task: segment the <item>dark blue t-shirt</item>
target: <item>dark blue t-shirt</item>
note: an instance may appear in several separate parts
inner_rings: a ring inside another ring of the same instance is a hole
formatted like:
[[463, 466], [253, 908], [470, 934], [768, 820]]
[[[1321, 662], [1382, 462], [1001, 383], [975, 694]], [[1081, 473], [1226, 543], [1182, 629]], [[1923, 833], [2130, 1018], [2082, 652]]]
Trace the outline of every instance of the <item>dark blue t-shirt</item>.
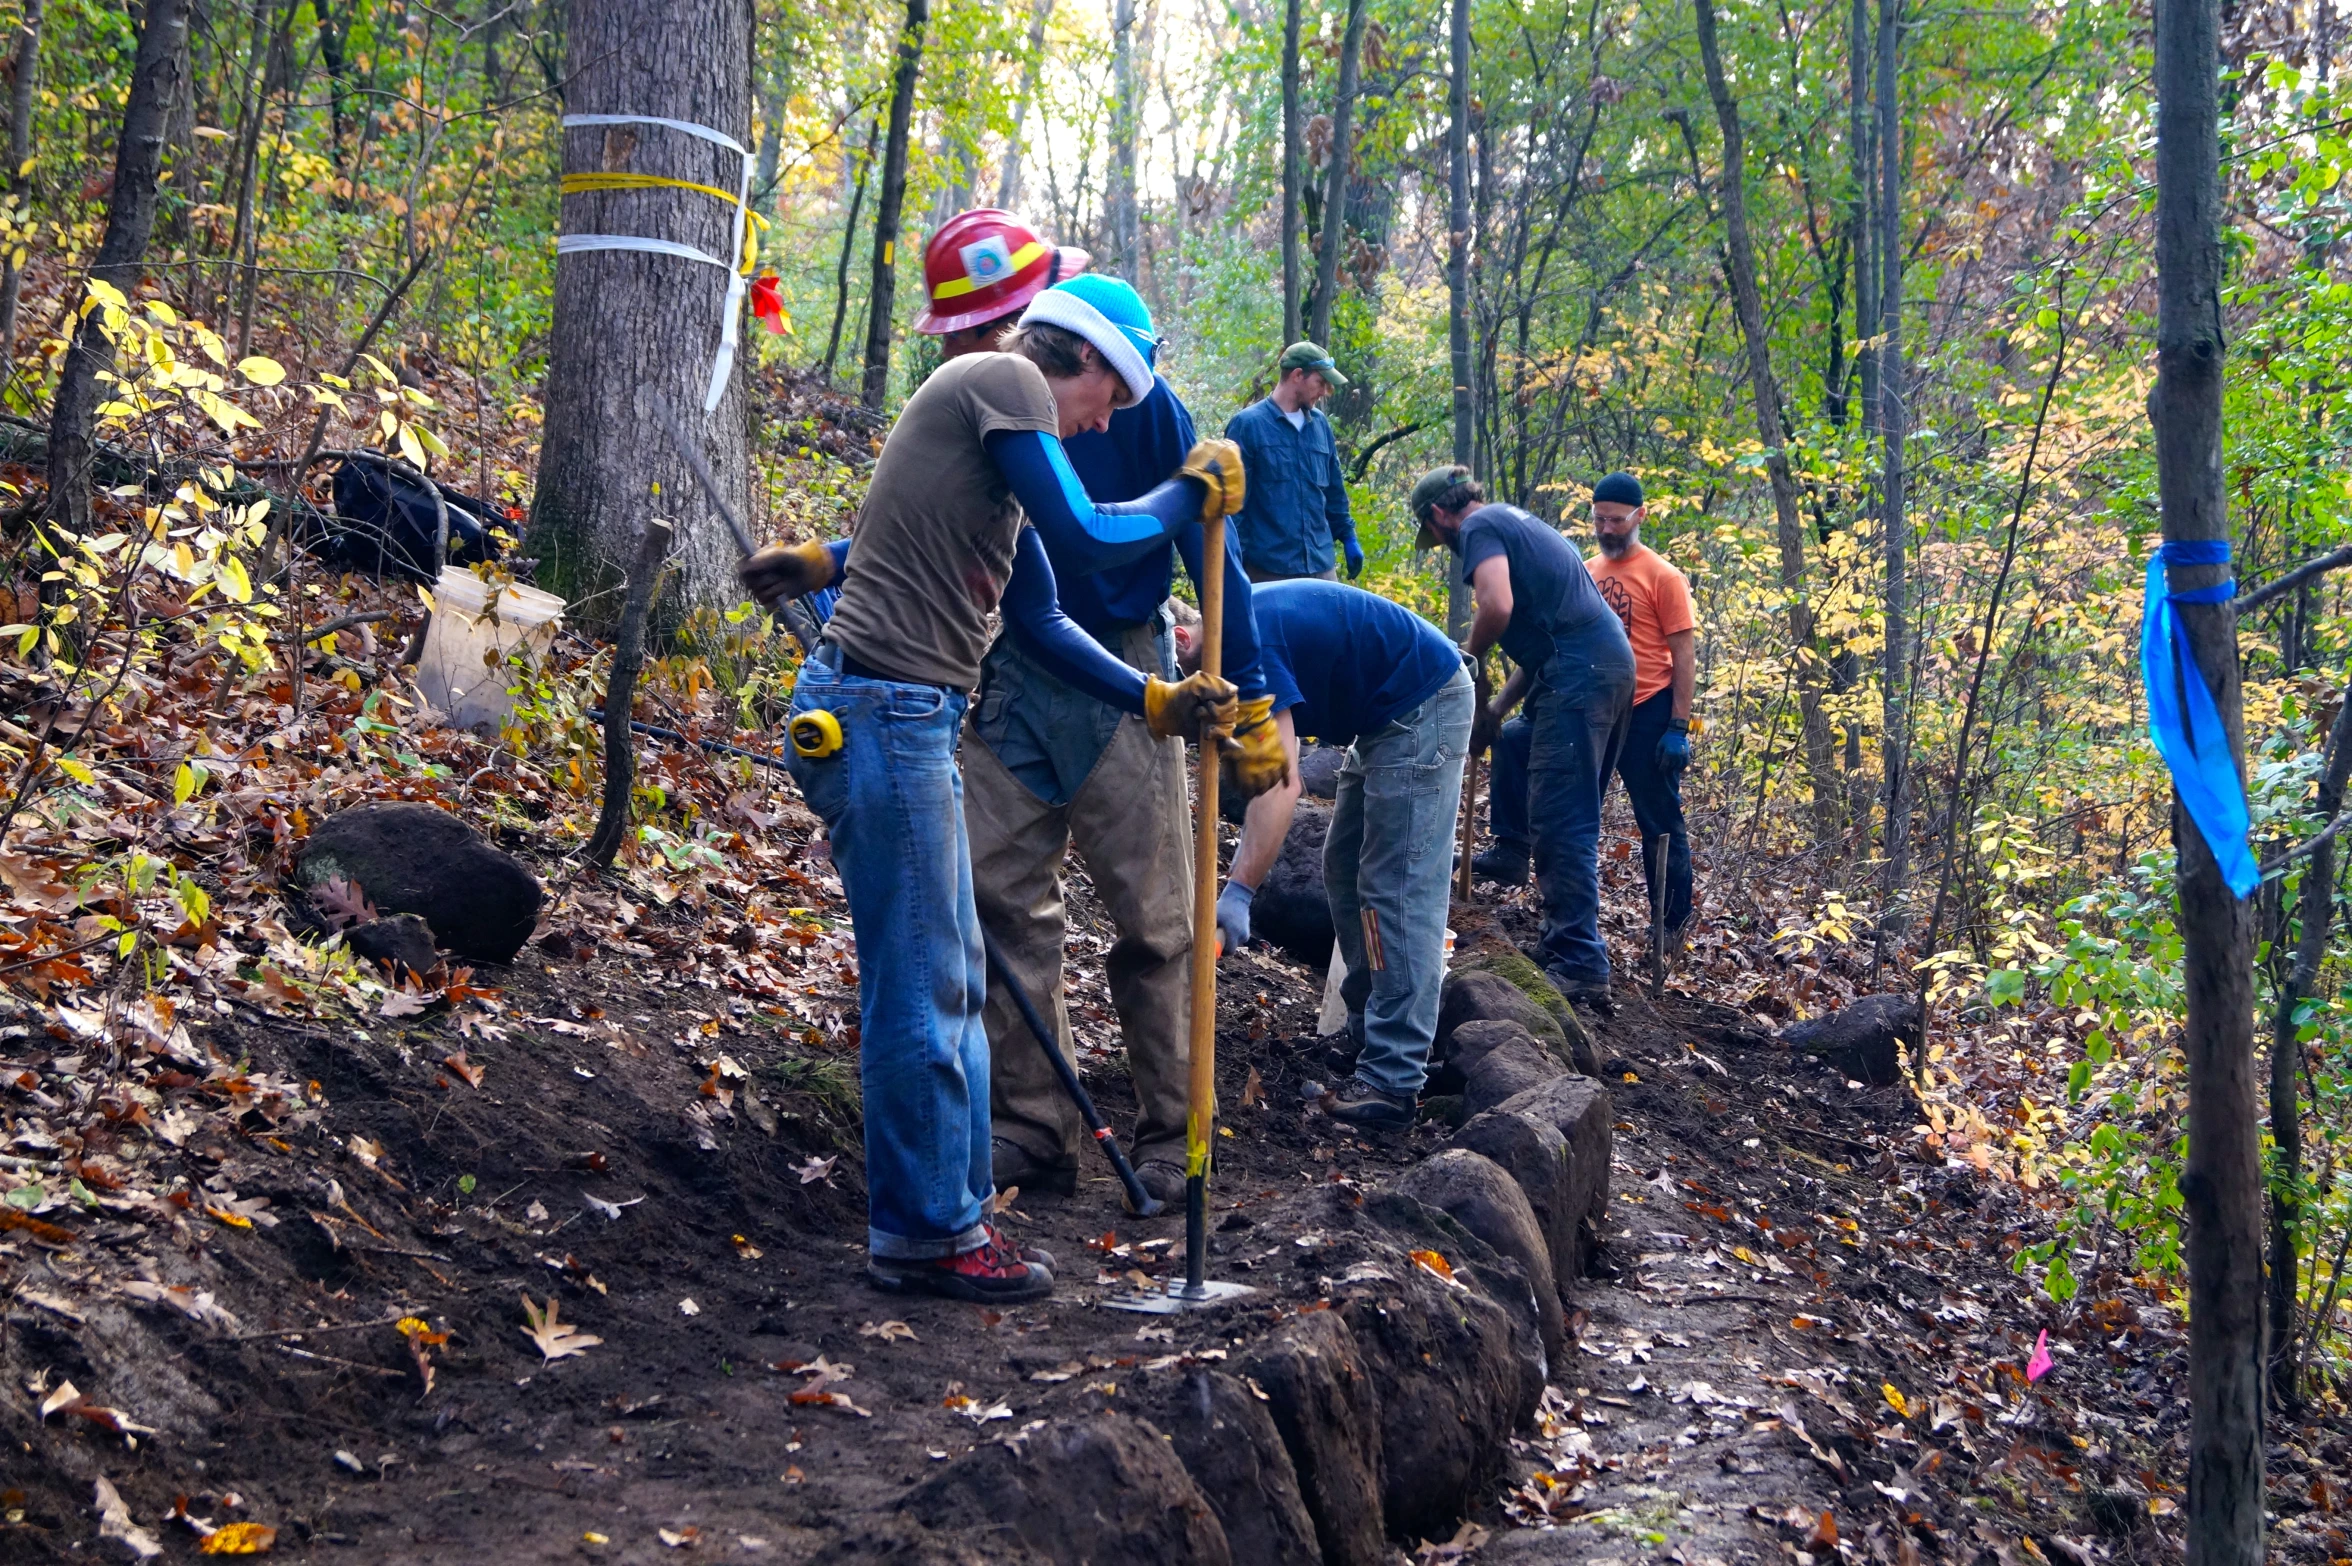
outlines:
[[1539, 672], [1559, 653], [1580, 671], [1611, 672], [1621, 668], [1630, 679], [1633, 655], [1621, 621], [1594, 585], [1580, 555], [1555, 528], [1514, 506], [1497, 502], [1480, 507], [1463, 521], [1458, 538], [1464, 584], [1470, 583], [1478, 566], [1499, 554], [1507, 559], [1514, 610], [1498, 645], [1515, 664]]
[[1258, 584], [1253, 599], [1262, 662], [1277, 711], [1290, 707], [1297, 732], [1336, 746], [1376, 732], [1434, 696], [1464, 665], [1460, 651], [1439, 629], [1408, 609], [1353, 586], [1310, 578]]
[[[1164, 377], [1156, 377], [1153, 392], [1141, 403], [1113, 412], [1107, 432], [1078, 434], [1062, 442], [1071, 466], [1089, 497], [1107, 503], [1136, 499], [1167, 479], [1180, 466], [1197, 439], [1191, 416]], [[1053, 559], [1062, 611], [1116, 654], [1125, 627], [1150, 619], [1171, 592], [1176, 555], [1181, 554], [1197, 589], [1201, 579], [1203, 536], [1199, 529], [1187, 529], [1171, 551], [1156, 551], [1142, 559], [1108, 571], [1081, 572]], [[1264, 694], [1249, 608], [1251, 588], [1243, 571], [1238, 528], [1229, 521], [1226, 531], [1225, 616], [1222, 673], [1248, 697]]]

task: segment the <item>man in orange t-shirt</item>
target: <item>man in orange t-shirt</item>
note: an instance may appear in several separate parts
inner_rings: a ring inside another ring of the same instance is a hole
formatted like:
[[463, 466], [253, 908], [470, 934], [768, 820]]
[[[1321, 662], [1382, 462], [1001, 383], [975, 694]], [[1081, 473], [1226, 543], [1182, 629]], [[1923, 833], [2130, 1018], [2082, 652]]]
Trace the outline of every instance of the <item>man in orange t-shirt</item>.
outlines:
[[[1637, 478], [1616, 471], [1595, 484], [1591, 509], [1600, 555], [1585, 562], [1596, 587], [1619, 616], [1633, 649], [1636, 673], [1629, 729], [1616, 766], [1643, 837], [1645, 872], [1655, 876], [1646, 844], [1667, 836], [1664, 921], [1670, 939], [1678, 937], [1691, 912], [1691, 866], [1679, 784], [1689, 759], [1688, 735], [1695, 684], [1695, 623], [1687, 578], [1638, 539], [1646, 497]], [[1494, 748], [1489, 817], [1496, 844], [1473, 861], [1479, 878], [1515, 885], [1526, 880], [1531, 833], [1527, 817], [1527, 737], [1506, 724]]]

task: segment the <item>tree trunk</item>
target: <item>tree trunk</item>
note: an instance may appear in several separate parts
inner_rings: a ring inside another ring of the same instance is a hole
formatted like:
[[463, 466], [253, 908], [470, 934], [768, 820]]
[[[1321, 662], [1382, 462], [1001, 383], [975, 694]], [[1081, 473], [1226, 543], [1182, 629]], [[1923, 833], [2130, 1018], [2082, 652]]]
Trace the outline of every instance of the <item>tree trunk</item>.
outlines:
[[1738, 321], [1746, 343], [1757, 422], [1776, 512], [1781, 584], [1785, 594], [1817, 833], [1824, 844], [1834, 841], [1840, 832], [1841, 794], [1835, 770], [1833, 742], [1821, 698], [1821, 663], [1814, 650], [1814, 614], [1805, 596], [1804, 539], [1796, 486], [1786, 455], [1786, 426], [1780, 394], [1773, 373], [1744, 191], [1744, 144], [1738, 110], [1722, 69], [1712, 0], [1697, 0], [1697, 32], [1704, 70], [1724, 144], [1721, 190], [1727, 260]]
[[1135, 0], [1111, 0], [1114, 93], [1111, 114], [1107, 202], [1109, 247], [1108, 270], [1131, 279], [1135, 278], [1138, 243], [1137, 176], [1139, 102], [1134, 44]]
[[[746, 420], [741, 371], [731, 375], [715, 413], [700, 416], [720, 333], [729, 275], [719, 267], [663, 253], [593, 250], [558, 253], [542, 453], [526, 552], [538, 558], [541, 584], [566, 595], [588, 626], [609, 629], [622, 606], [614, 588], [632, 559], [648, 515], [657, 508], [680, 518], [677, 579], [684, 606], [738, 603], [734, 546], [662, 430], [665, 410], [704, 437], [706, 458], [737, 514], [748, 514]], [[698, 125], [743, 142], [750, 136], [752, 6], [742, 0], [570, 0], [566, 42], [566, 113], [661, 116]], [[563, 196], [563, 234], [634, 236], [670, 241], [737, 265], [734, 205], [700, 192], [668, 188], [631, 188]], [[643, 173], [736, 190], [744, 174], [742, 154], [679, 130], [654, 124], [616, 124], [563, 130], [565, 171]]]
[[[192, 212], [200, 191], [203, 163], [194, 133], [197, 122], [195, 36], [209, 24], [202, 0], [188, 0], [188, 22], [180, 43], [179, 83], [166, 109], [164, 121], [164, 174], [159, 177], [159, 208], [155, 241], [174, 260], [191, 252]], [[188, 276], [187, 300], [192, 303], [199, 283], [192, 271]]]
[[[186, 57], [184, 0], [147, 0], [117, 148], [106, 230], [90, 272], [91, 281], [108, 283], [128, 297], [134, 294], [155, 222], [157, 189], [167, 112], [178, 89], [178, 72]], [[70, 532], [86, 531], [90, 518], [89, 468], [94, 452], [94, 418], [99, 401], [98, 374], [112, 367], [115, 350], [100, 328], [99, 312], [82, 316], [66, 356], [54, 401], [48, 456], [48, 516]]]
[[1011, 210], [1020, 196], [1023, 129], [1027, 110], [1037, 95], [1044, 58], [1047, 30], [1055, 0], [1036, 0], [1032, 7], [1021, 87], [1014, 105], [999, 182], [996, 204], [999, 209]]
[[906, 181], [911, 117], [929, 11], [929, 0], [906, 0], [905, 17], [899, 40], [881, 182], [878, 192], [861, 400], [868, 409], [880, 410], [887, 394], [894, 325], [896, 242], [900, 231]]
[[[25, 0], [13, 58], [10, 102], [8, 187], [14, 198], [16, 219], [21, 225], [28, 215], [32, 194], [31, 181], [25, 167], [31, 156], [35, 87], [45, 0]], [[12, 365], [23, 270], [16, 264], [13, 251], [0, 266], [0, 374]]]
[[1336, 294], [1352, 148], [1352, 120], [1359, 83], [1361, 48], [1368, 15], [1367, 0], [1349, 0], [1348, 19], [1343, 43], [1333, 121], [1333, 136], [1323, 209], [1315, 293], [1306, 336], [1328, 346], [1332, 310]]
[[230, 242], [212, 290], [214, 304], [208, 304], [206, 313], [227, 309], [235, 279], [237, 259], [245, 252], [248, 231], [253, 219], [253, 175], [259, 147], [259, 121], [267, 57], [274, 46], [274, 31], [265, 39], [270, 0], [254, 0], [249, 9], [243, 90], [234, 155], [235, 215]]
[[[1452, 388], [1452, 461], [1462, 467], [1472, 467], [1474, 450], [1469, 281], [1469, 258], [1472, 218], [1469, 189], [1470, 39], [1470, 0], [1452, 0], [1450, 29], [1449, 176], [1449, 246], [1448, 250], [1449, 328]], [[1447, 633], [1459, 642], [1467, 633], [1471, 612], [1470, 596], [1457, 571], [1448, 570]]]
[[627, 833], [635, 773], [635, 745], [632, 727], [633, 697], [640, 672], [644, 635], [663, 562], [672, 541], [672, 524], [665, 518], [650, 518], [629, 571], [625, 602], [615, 634], [614, 653], [604, 699], [605, 772], [599, 820], [583, 855], [601, 870], [609, 869]]
[[855, 159], [856, 171], [836, 271], [836, 303], [821, 373], [829, 388], [835, 372], [848, 304], [848, 277], [874, 149], [881, 133], [878, 120], [869, 130], [864, 151]]
[[[2300, 1189], [2303, 1177], [2298, 1071], [2302, 1056], [2298, 1015], [2302, 1000], [2312, 991], [2325, 956], [2334, 907], [2335, 860], [2333, 843], [2322, 843], [2309, 857], [2300, 887], [2298, 936], [2288, 976], [2279, 988], [2273, 1017], [2269, 1093], [2270, 1124], [2275, 1160], [2272, 1176], [2269, 1279], [2271, 1392], [2280, 1406], [2301, 1407], [2300, 1353], [2296, 1323], [2300, 1264], [2297, 1245], [2302, 1222]], [[2344, 700], [2332, 727], [2315, 805], [2324, 824], [2342, 809], [2348, 781], [2352, 781], [2352, 700]]]
[[[2260, 1170], [2252, 1033], [2251, 913], [2226, 884], [2210, 848], [2175, 798], [2173, 819], [2187, 1012], [2183, 1044], [2187, 1071], [2189, 1136], [2181, 1186], [2189, 1283], [2190, 1440], [2186, 1550], [2187, 1566], [2255, 1566], [2263, 1560], [2264, 1413]], [[2150, 399], [2163, 537], [2169, 542], [2230, 539], [2224, 483], [2217, 32], [2215, 0], [2157, 0], [2155, 22], [2158, 320], [2156, 385]], [[2196, 667], [2183, 675], [2207, 681], [2242, 776], [2242, 699], [2234, 604], [2178, 604]], [[2182, 565], [2169, 576], [2175, 593], [2215, 585], [2232, 574], [2228, 565]]]
[[1879, 429], [1877, 351], [1869, 345], [1878, 332], [1879, 271], [1874, 265], [1874, 164], [1870, 106], [1870, 88], [1873, 47], [1868, 0], [1851, 0], [1849, 24], [1849, 147], [1853, 188], [1848, 219], [1853, 235], [1857, 340], [1856, 362], [1862, 430], [1873, 435]]
[[1877, 252], [1883, 271], [1883, 304], [1873, 325], [1883, 336], [1874, 394], [1882, 435], [1883, 469], [1880, 498], [1884, 568], [1884, 647], [1882, 655], [1882, 750], [1885, 876], [1880, 923], [1881, 939], [1907, 922], [1900, 911], [1907, 894], [1911, 808], [1908, 766], [1908, 565], [1909, 531], [1906, 503], [1905, 437], [1907, 426], [1907, 380], [1902, 347], [1904, 257], [1901, 198], [1903, 165], [1898, 64], [1899, 0], [1879, 0], [1877, 78], [1881, 188]]
[[790, 94], [790, 73], [780, 65], [771, 75], [760, 94], [761, 130], [753, 191], [755, 198], [763, 202], [772, 194], [778, 179]]
[[1301, 119], [1300, 63], [1301, 0], [1286, 0], [1284, 38], [1281, 71], [1283, 148], [1282, 177], [1282, 252], [1284, 315], [1283, 338], [1286, 345], [1301, 336], [1302, 266], [1299, 224], [1303, 177], [1303, 129]]
[[347, 94], [351, 89], [346, 48], [349, 17], [347, 11], [339, 20], [325, 0], [313, 0], [321, 62], [327, 76], [330, 123], [330, 159], [339, 172], [343, 167], [344, 147], [348, 126]]

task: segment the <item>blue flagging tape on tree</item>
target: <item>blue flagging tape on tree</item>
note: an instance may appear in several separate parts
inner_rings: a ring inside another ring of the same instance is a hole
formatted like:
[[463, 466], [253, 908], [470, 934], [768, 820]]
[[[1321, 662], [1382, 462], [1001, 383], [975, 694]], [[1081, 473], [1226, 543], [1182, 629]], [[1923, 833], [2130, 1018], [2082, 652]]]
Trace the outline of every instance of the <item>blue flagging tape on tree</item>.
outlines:
[[2141, 655], [2151, 736], [2167, 764], [2182, 804], [2206, 841], [2228, 885], [2240, 899], [2251, 894], [2260, 879], [2248, 842], [2249, 815], [2242, 779], [2216, 704], [2196, 662], [2174, 605], [2222, 603], [2235, 596], [2234, 580], [2180, 593], [2168, 592], [2165, 566], [2229, 564], [2231, 542], [2225, 539], [2165, 542], [2148, 563]]

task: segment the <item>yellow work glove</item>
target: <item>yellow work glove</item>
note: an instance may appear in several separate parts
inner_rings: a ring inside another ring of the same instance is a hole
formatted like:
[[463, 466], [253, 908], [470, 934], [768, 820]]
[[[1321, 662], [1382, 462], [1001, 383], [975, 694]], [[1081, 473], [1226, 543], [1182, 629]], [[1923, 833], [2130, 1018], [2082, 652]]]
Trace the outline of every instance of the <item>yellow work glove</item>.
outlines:
[[1204, 522], [1215, 516], [1236, 514], [1243, 508], [1246, 484], [1241, 451], [1235, 442], [1220, 437], [1197, 441], [1185, 458], [1179, 474], [1201, 480], [1208, 487], [1201, 518]]
[[1197, 672], [1174, 684], [1155, 677], [1146, 677], [1144, 718], [1150, 731], [1159, 738], [1191, 738], [1200, 736], [1204, 723], [1215, 725], [1210, 738], [1229, 736], [1236, 720], [1237, 689], [1218, 676]]
[[822, 542], [770, 543], [745, 559], [739, 566], [739, 576], [749, 591], [761, 604], [771, 606], [832, 586], [837, 577], [832, 556]]
[[1273, 697], [1266, 696], [1239, 703], [1233, 742], [1225, 748], [1224, 769], [1228, 780], [1243, 799], [1253, 798], [1288, 781], [1290, 776], [1289, 758], [1272, 715]]

